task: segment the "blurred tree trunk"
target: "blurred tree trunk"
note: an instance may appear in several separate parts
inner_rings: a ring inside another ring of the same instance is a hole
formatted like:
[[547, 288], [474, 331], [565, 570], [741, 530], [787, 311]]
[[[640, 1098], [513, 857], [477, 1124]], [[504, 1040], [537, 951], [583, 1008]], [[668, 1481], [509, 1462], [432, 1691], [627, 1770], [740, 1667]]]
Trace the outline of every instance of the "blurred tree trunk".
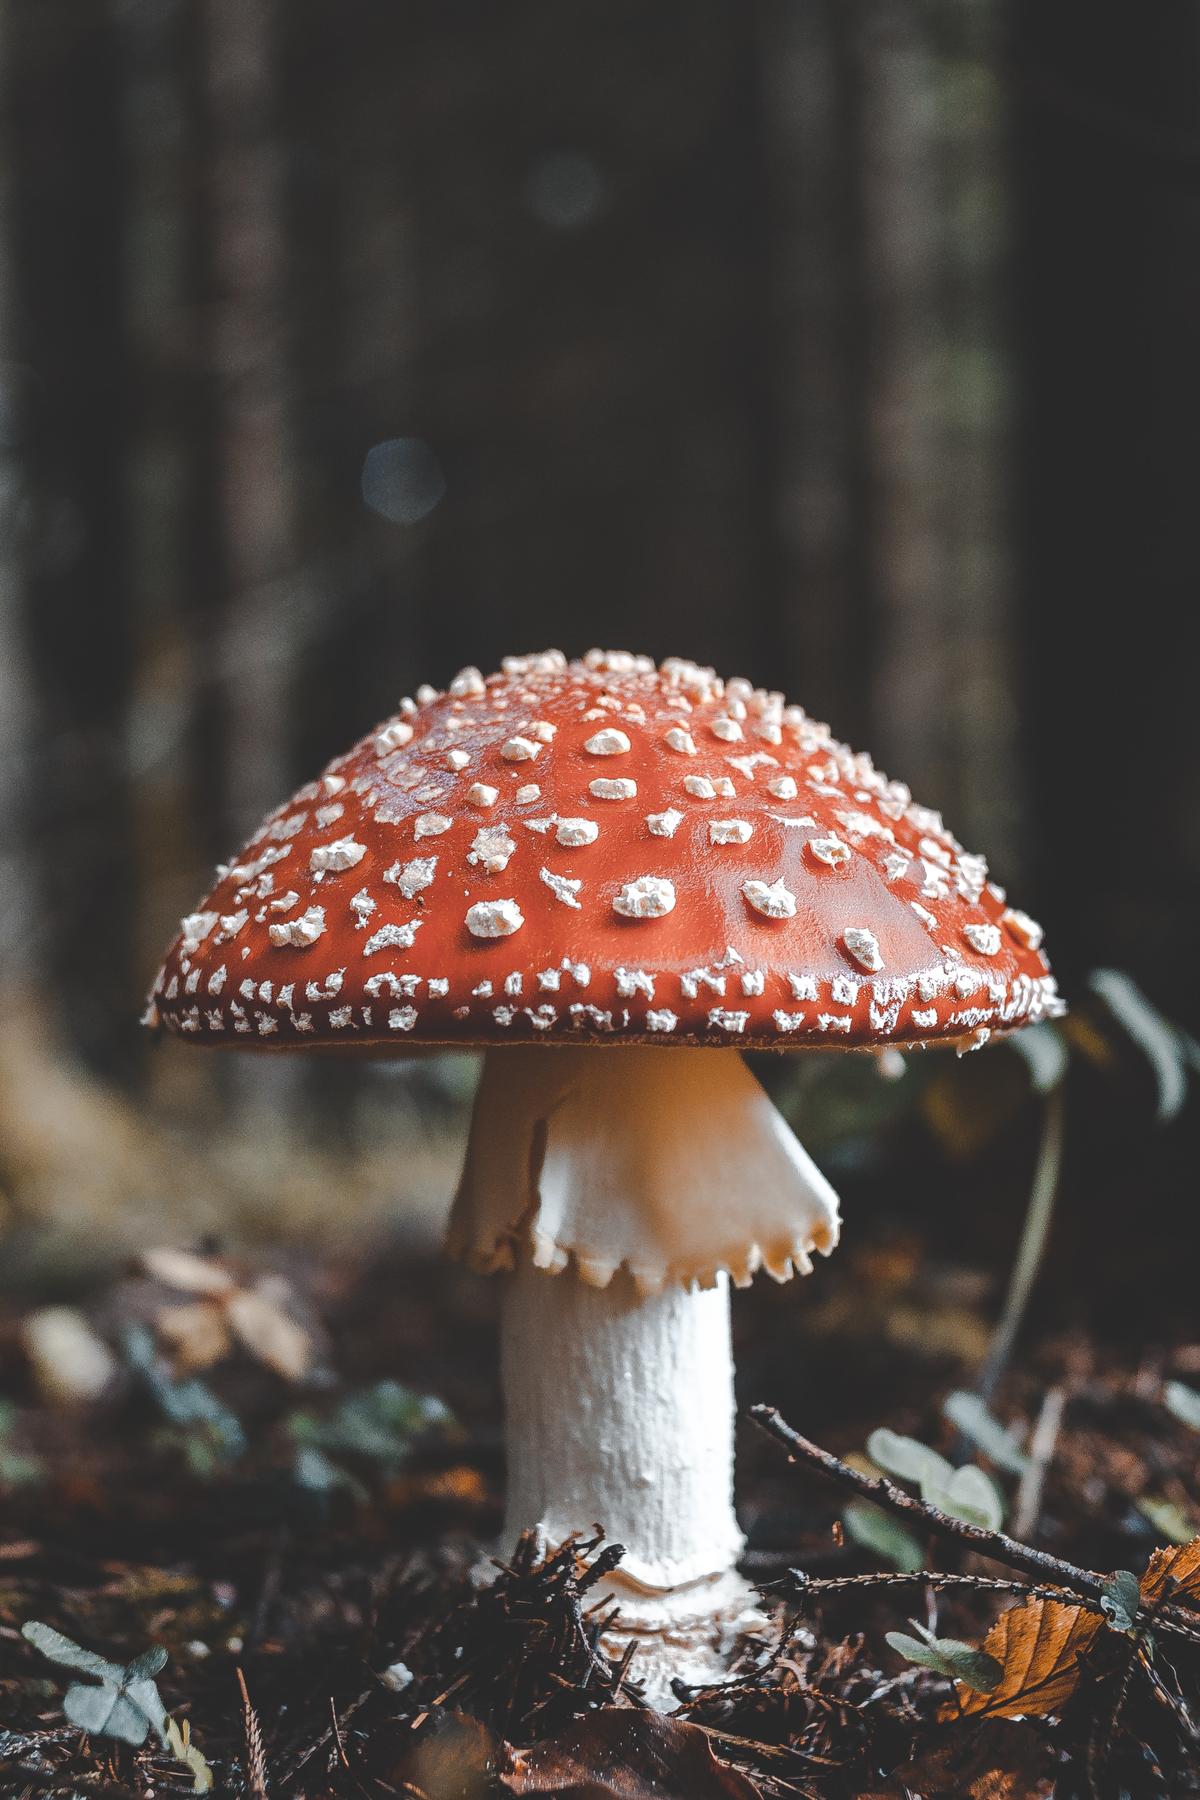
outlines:
[[34, 698], [25, 635], [25, 598], [24, 514], [28, 504], [22, 452], [25, 408], [15, 315], [17, 303], [13, 277], [16, 250], [14, 172], [17, 162], [10, 88], [12, 79], [11, 14], [14, 0], [0, 0], [0, 991], [11, 997], [19, 988], [37, 990], [45, 976], [41, 934], [35, 929], [39, 898], [29, 825], [31, 762], [36, 731]]
[[[134, 627], [127, 743], [134, 808], [139, 903], [135, 919], [135, 961], [140, 982], [148, 986], [174, 924], [194, 904], [198, 882], [204, 879], [218, 773], [202, 765], [212, 746], [213, 693], [210, 644], [213, 624], [213, 581], [213, 517], [198, 518], [208, 487], [205, 452], [210, 448], [196, 283], [200, 255], [195, 41], [188, 0], [166, 0], [155, 7], [124, 5], [116, 11], [123, 77], [125, 231], [122, 245], [129, 340], [129, 440], [124, 501], [129, 523], [128, 597]], [[158, 1098], [198, 1104], [212, 1096], [214, 1067], [204, 1059], [152, 1056], [148, 1065]]]
[[1200, 1006], [1200, 972], [1178, 949], [1189, 946], [1200, 904], [1200, 775], [1195, 721], [1200, 612], [1196, 605], [1200, 304], [1200, 35], [1192, 0], [1162, 0], [1135, 18], [1073, 0], [1018, 0], [1012, 23], [1011, 89], [1017, 120], [1015, 167], [1019, 207], [1018, 316], [1024, 375], [1018, 461], [1023, 602], [1022, 641], [1037, 887], [1061, 972], [1069, 978], [1100, 960], [1127, 968], [1171, 1015], [1191, 1025]]
[[6, 265], [9, 353], [22, 369], [24, 497], [23, 617], [30, 686], [38, 702], [28, 741], [36, 895], [26, 917], [39, 923], [43, 967], [79, 1042], [98, 1063], [129, 1067], [137, 1044], [137, 1008], [133, 1002], [130, 801], [124, 739], [130, 644], [124, 590], [125, 518], [121, 492], [127, 370], [119, 247], [121, 236], [119, 64], [107, 9], [97, 0], [49, 0], [46, 5], [6, 7], [5, 123], [9, 201]]
[[788, 679], [797, 699], [850, 740], [863, 745], [871, 740], [867, 682], [865, 678], [871, 602], [864, 376], [871, 315], [863, 267], [863, 144], [857, 61], [858, 8], [841, 0], [816, 0], [808, 5], [770, 5], [765, 14], [761, 64], [765, 118], [766, 170], [772, 217], [771, 289], [767, 302], [774, 348], [774, 382], [776, 606]]
[[901, 7], [888, 0], [827, 0], [826, 4], [768, 8], [763, 61], [770, 187], [775, 221], [771, 310], [776, 344], [778, 605], [797, 694], [851, 742], [866, 747], [1010, 872], [1018, 854], [1013, 828], [1020, 782], [1008, 709], [1010, 601], [1005, 578], [1007, 366], [997, 314], [998, 259], [1003, 247], [1003, 122], [997, 96], [994, 8]]
[[924, 803], [938, 805], [969, 846], [983, 848], [1006, 880], [1020, 875], [1015, 829], [1021, 775], [1010, 712], [1012, 594], [1004, 556], [1004, 524], [1008, 510], [1007, 427], [1011, 362], [1002, 333], [998, 292], [1007, 214], [1002, 179], [1004, 138], [993, 8], [932, 5], [917, 10], [885, 2], [870, 7], [861, 37], [861, 106], [866, 129], [865, 261], [874, 317], [869, 355], [875, 627], [874, 707], [880, 760], [901, 773]]
[[[203, 0], [208, 138], [209, 267], [207, 299], [216, 421], [218, 524], [224, 602], [216, 667], [224, 706], [221, 836], [226, 843], [238, 843], [289, 793], [292, 783], [291, 729], [294, 634], [300, 598], [293, 585], [296, 569], [289, 418], [290, 318], [283, 147], [279, 140], [275, 86], [276, 0]], [[238, 1075], [236, 1093], [240, 1101], [272, 1112], [295, 1085], [291, 1061], [273, 1058], [250, 1062]]]

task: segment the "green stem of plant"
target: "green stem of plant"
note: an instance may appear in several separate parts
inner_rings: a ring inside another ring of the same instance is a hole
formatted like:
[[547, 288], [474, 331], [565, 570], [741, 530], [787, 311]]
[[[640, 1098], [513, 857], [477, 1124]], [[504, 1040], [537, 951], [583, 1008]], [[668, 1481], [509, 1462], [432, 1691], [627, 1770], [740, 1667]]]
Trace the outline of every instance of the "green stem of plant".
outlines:
[[1016, 1259], [1003, 1306], [977, 1385], [981, 1398], [990, 1401], [1007, 1366], [1022, 1325], [1043, 1258], [1053, 1215], [1061, 1168], [1064, 1133], [1064, 1109], [1063, 1086], [1059, 1082], [1047, 1097], [1039, 1151]]

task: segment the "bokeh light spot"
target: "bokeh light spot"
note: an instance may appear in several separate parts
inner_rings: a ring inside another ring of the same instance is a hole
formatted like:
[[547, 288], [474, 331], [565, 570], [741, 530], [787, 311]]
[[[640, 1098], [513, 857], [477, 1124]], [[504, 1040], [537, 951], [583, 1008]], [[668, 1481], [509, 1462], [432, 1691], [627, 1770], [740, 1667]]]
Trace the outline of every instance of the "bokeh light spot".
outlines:
[[446, 494], [447, 484], [439, 461], [426, 441], [415, 437], [400, 437], [372, 446], [364, 460], [361, 483], [363, 499], [370, 508], [393, 523], [411, 526], [428, 516]]
[[524, 198], [529, 211], [544, 224], [557, 229], [578, 229], [591, 223], [603, 210], [608, 200], [609, 186], [604, 173], [589, 155], [575, 150], [563, 150], [546, 155], [531, 167], [524, 184]]

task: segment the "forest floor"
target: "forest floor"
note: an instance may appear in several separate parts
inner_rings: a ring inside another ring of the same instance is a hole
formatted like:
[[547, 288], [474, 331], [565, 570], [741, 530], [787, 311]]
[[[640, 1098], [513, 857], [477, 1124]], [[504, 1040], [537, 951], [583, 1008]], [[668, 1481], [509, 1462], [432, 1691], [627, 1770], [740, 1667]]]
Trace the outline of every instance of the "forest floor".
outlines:
[[1012, 1364], [989, 1408], [964, 1398], [984, 1330], [969, 1274], [930, 1271], [922, 1245], [897, 1242], [823, 1273], [820, 1301], [769, 1290], [738, 1299], [735, 1315], [742, 1406], [763, 1402], [838, 1462], [822, 1472], [809, 1446], [795, 1460], [748, 1416], [739, 1429], [739, 1506], [749, 1539], [746, 1569], [761, 1585], [773, 1623], [720, 1688], [684, 1693], [670, 1717], [641, 1705], [636, 1662], [610, 1661], [599, 1643], [605, 1609], [589, 1585], [611, 1560], [599, 1540], [544, 1562], [516, 1546], [494, 1587], [477, 1592], [467, 1572], [499, 1528], [502, 1452], [495, 1387], [495, 1286], [400, 1249], [338, 1264], [296, 1254], [272, 1268], [154, 1253], [114, 1283], [51, 1312], [11, 1297], [0, 1305], [0, 1795], [155, 1795], [476, 1797], [536, 1793], [655, 1800], [811, 1796], [815, 1800], [991, 1800], [1200, 1794], [1200, 1591], [1200, 1341], [1107, 1348], [1079, 1332], [1044, 1334]]

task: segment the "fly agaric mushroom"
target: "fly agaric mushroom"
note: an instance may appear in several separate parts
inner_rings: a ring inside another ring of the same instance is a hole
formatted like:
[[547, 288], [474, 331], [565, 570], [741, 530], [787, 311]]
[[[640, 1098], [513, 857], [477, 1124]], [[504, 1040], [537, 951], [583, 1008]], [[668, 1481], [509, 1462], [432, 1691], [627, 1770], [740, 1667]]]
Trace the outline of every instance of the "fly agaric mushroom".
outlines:
[[451, 1252], [505, 1278], [502, 1366], [509, 1441], [508, 1536], [536, 1527], [552, 1545], [597, 1520], [626, 1553], [610, 1583], [654, 1694], [669, 1699], [669, 1677], [709, 1678], [733, 1629], [755, 1613], [735, 1563], [743, 1540], [734, 1514], [728, 1280], [744, 1286], [760, 1267], [782, 1282], [837, 1244], [837, 1199], [737, 1053], [743, 1048], [913, 1048], [946, 1041], [962, 1049], [1061, 1009], [1035, 926], [930, 812], [783, 697], [685, 662], [592, 652], [579, 663], [552, 652], [508, 659], [497, 676], [464, 669], [443, 694], [426, 688], [269, 818], [181, 928], [153, 990], [147, 1020], [195, 1043], [280, 1048], [352, 1046], [401, 1055], [415, 1044], [484, 1046], [487, 1052], [449, 1234]]

